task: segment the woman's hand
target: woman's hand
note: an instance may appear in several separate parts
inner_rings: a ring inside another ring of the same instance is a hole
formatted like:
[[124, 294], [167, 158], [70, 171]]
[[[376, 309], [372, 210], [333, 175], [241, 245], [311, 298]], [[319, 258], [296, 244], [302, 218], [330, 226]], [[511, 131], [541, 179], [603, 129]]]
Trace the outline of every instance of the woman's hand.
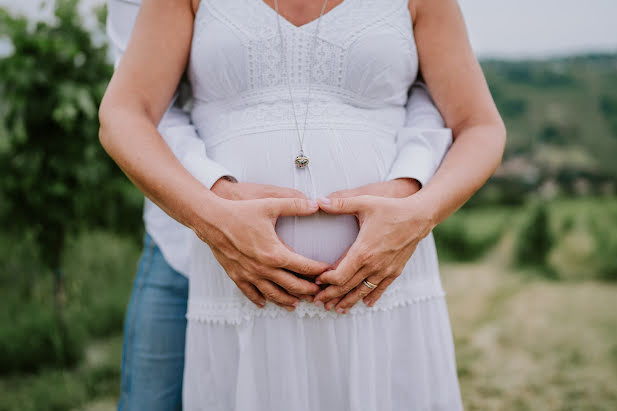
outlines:
[[200, 219], [201, 223], [191, 227], [200, 239], [209, 245], [215, 257], [243, 293], [254, 303], [260, 307], [264, 307], [266, 298], [291, 311], [299, 304], [300, 300], [297, 296], [315, 295], [321, 289], [316, 284], [298, 277], [295, 273], [307, 276], [318, 276], [331, 266], [326, 263], [313, 260], [296, 253], [281, 241], [275, 230], [275, 225], [279, 216], [305, 216], [317, 212], [319, 208], [317, 202], [299, 198], [269, 198], [235, 201], [221, 198], [202, 211], [204, 218]]
[[[327, 271], [317, 277], [315, 282], [329, 285], [315, 296], [315, 305], [328, 302], [327, 310], [335, 306], [338, 313], [345, 313], [362, 298], [367, 305], [372, 306], [394, 280], [398, 277], [420, 241], [428, 235], [434, 227], [432, 216], [429, 208], [413, 196], [405, 198], [391, 198], [369, 195], [343, 198], [329, 197], [318, 199], [320, 208], [330, 214], [354, 214], [358, 219], [360, 230], [356, 240], [343, 256], [332, 266], [336, 268]], [[372, 289], [363, 284], [364, 279], [378, 286]]]
[[[421, 185], [416, 179], [408, 178], [397, 178], [397, 179], [364, 185], [356, 188], [336, 191], [328, 195], [329, 198], [341, 198], [354, 197], [362, 195], [369, 195], [393, 198], [404, 198], [416, 193], [420, 189]], [[325, 302], [324, 306], [326, 310], [330, 310], [344, 297], [341, 296]], [[340, 262], [344, 257], [349, 249], [347, 249], [336, 262], [332, 264], [332, 268], [336, 268]], [[380, 294], [374, 299], [373, 303], [379, 299]]]
[[[211, 188], [211, 191], [220, 197], [230, 200], [246, 200], [272, 198], [299, 198], [306, 199], [306, 196], [301, 191], [287, 187], [254, 183], [249, 183], [233, 181], [223, 178], [219, 178]], [[314, 293], [307, 295], [296, 294], [291, 292], [289, 294], [299, 298], [308, 302], [313, 302]], [[282, 244], [292, 252], [295, 251], [286, 244]], [[294, 308], [289, 306], [283, 306], [291, 311]], [[280, 307], [280, 303], [275, 301]]]

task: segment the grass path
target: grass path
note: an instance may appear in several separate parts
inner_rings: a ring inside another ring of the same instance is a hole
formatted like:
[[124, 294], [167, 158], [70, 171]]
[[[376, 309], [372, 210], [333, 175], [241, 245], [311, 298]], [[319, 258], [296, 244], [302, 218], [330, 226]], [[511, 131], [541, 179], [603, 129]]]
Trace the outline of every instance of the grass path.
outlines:
[[510, 237], [506, 236], [501, 244], [480, 263], [442, 266], [442, 277], [446, 291], [455, 340], [460, 381], [466, 410], [617, 410], [617, 285], [597, 282], [556, 282], [533, 279], [509, 269]]

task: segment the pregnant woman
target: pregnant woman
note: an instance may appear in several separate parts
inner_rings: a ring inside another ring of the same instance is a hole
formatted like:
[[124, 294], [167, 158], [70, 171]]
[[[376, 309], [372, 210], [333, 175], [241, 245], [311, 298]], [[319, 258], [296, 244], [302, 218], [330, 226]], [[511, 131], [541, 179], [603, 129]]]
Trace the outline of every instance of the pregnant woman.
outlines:
[[[144, 0], [128, 49], [112, 79], [100, 109], [102, 144], [137, 186], [170, 215], [197, 233], [190, 252], [190, 284], [183, 408], [214, 410], [456, 410], [461, 407], [449, 322], [441, 285], [431, 230], [464, 203], [496, 169], [503, 151], [505, 130], [468, 41], [456, 0], [407, 0], [279, 1], [249, 0], [220, 0], [182, 1]], [[397, 154], [397, 130], [403, 126], [407, 93], [420, 69], [447, 125], [453, 130], [454, 143], [431, 181], [412, 197], [398, 198], [374, 195], [339, 197], [329, 194], [383, 182]], [[191, 114], [210, 155], [241, 181], [295, 188], [308, 199], [264, 199], [235, 201], [219, 197], [205, 188], [180, 165], [155, 129], [187, 64], [195, 101]]]

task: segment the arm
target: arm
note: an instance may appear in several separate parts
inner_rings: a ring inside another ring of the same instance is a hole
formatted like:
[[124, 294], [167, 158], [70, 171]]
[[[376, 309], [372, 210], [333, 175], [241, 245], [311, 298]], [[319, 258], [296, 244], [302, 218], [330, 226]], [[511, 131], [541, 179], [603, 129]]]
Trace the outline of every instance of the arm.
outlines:
[[193, 230], [197, 236], [209, 245], [214, 255], [230, 277], [248, 298], [259, 306], [264, 306], [265, 297], [291, 309], [300, 302], [296, 295], [313, 295], [320, 289], [317, 285], [297, 277], [288, 271], [308, 275], [317, 275], [327, 268], [328, 264], [312, 260], [289, 250], [279, 239], [274, 226], [280, 215], [309, 215], [319, 210], [317, 204], [301, 198], [273, 198], [239, 201], [228, 200], [217, 196], [183, 167], [163, 139], [157, 127], [175, 92], [188, 60], [192, 36], [194, 13], [191, 0], [144, 0], [141, 7], [127, 48], [112, 77], [99, 108], [100, 129], [99, 134], [101, 144], [134, 184], [170, 216]]
[[[157, 128], [175, 156], [179, 159], [180, 163], [208, 189], [212, 189], [214, 184], [222, 177], [226, 176], [237, 182], [235, 177], [221, 164], [211, 159], [207, 155], [204, 143], [199, 137], [195, 128], [190, 119], [190, 114], [181, 108], [179, 102], [180, 89], [178, 88], [175, 92], [170, 103]], [[108, 0], [108, 13], [106, 23], [106, 32], [109, 39], [114, 61], [114, 68], [117, 68], [128, 44], [139, 10], [140, 0], [129, 1], [125, 0]]]
[[483, 185], [499, 166], [505, 148], [506, 128], [491, 95], [480, 65], [473, 53], [461, 11], [456, 0], [416, 0], [410, 6], [416, 22], [414, 29], [417, 39], [421, 70], [437, 106], [443, 114], [445, 121], [453, 131], [453, 144], [434, 176], [416, 200], [425, 207], [434, 206], [432, 211], [425, 209], [430, 227], [438, 225], [458, 209]]
[[[432, 229], [464, 204], [488, 179], [500, 164], [505, 144], [506, 130], [490, 93], [480, 66], [471, 49], [462, 15], [456, 0], [415, 0], [410, 6], [422, 72], [436, 104], [453, 134], [453, 143], [432, 179], [416, 194], [402, 199], [377, 197], [364, 195], [350, 198], [319, 199], [320, 207], [331, 214], [356, 214], [360, 224], [360, 231], [356, 240], [335, 270], [328, 271], [317, 278], [320, 283], [332, 284], [315, 297], [316, 304], [347, 294], [335, 307], [344, 313], [361, 298], [370, 307], [401, 272], [420, 241], [430, 233]], [[365, 279], [379, 286], [372, 291], [361, 283]]]

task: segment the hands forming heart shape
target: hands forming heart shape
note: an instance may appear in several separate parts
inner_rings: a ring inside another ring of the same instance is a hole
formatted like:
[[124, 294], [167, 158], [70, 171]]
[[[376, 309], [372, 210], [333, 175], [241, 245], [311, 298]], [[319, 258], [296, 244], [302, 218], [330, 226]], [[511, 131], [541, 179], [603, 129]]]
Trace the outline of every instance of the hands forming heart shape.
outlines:
[[[346, 314], [361, 298], [367, 306], [373, 306], [392, 282], [398, 277], [420, 241], [434, 228], [429, 210], [414, 195], [419, 189], [419, 183], [414, 179], [401, 178], [332, 193], [315, 201], [308, 200], [300, 191], [288, 188], [250, 183], [234, 183], [221, 179], [211, 188], [222, 200], [221, 206], [214, 212], [223, 213], [218, 221], [225, 221], [225, 224], [205, 224], [201, 227], [192, 227], [197, 235], [209, 245], [218, 261], [243, 293], [254, 303], [263, 308], [267, 299], [292, 312], [301, 300], [309, 301], [328, 310], [334, 309], [341, 314]], [[274, 228], [278, 217], [290, 215], [311, 215], [320, 209], [330, 214], [351, 214], [357, 217], [360, 230], [355, 241], [336, 262], [331, 265], [302, 256], [280, 240]]]

